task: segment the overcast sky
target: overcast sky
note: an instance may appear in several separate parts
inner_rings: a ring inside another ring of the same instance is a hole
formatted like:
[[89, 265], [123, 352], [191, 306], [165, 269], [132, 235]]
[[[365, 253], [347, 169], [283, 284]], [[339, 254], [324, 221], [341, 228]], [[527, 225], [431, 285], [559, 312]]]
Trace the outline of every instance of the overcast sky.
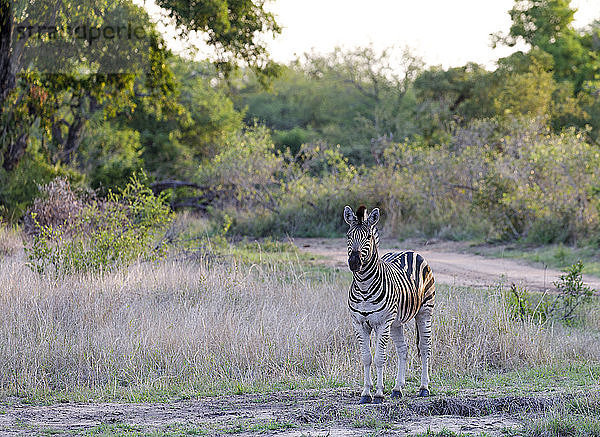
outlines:
[[[337, 46], [348, 49], [371, 44], [378, 50], [392, 46], [401, 48], [410, 47], [413, 53], [423, 58], [427, 65], [441, 65], [445, 67], [460, 66], [472, 60], [493, 69], [495, 59], [511, 53], [515, 49], [505, 48], [491, 49], [490, 34], [500, 31], [507, 32], [510, 26], [508, 11], [514, 4], [513, 0], [303, 0], [272, 0], [266, 7], [277, 16], [277, 21], [283, 28], [283, 32], [273, 41], [266, 41], [273, 58], [277, 61], [287, 62], [302, 54], [313, 50], [319, 53], [327, 53]], [[572, 5], [577, 9], [575, 27], [584, 27], [595, 19], [600, 19], [600, 0], [572, 0]], [[177, 52], [180, 48], [179, 43], [172, 42], [171, 47]], [[151, 0], [145, 0], [146, 7], [151, 10]]]

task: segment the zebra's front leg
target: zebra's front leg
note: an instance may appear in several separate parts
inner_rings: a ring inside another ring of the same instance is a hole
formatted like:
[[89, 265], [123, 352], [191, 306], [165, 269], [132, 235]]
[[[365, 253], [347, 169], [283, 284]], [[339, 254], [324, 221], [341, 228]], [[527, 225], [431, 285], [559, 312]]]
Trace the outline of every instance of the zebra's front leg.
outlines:
[[361, 323], [357, 321], [354, 321], [354, 326], [359, 346], [364, 373], [364, 385], [359, 404], [372, 403], [371, 390], [373, 386], [371, 378], [371, 366], [372, 360], [370, 346], [370, 341], [371, 327], [366, 323]]
[[376, 390], [373, 401], [375, 403], [382, 403], [384, 398], [384, 383], [383, 372], [386, 360], [386, 349], [390, 334], [390, 322], [388, 322], [378, 328], [376, 332], [376, 346], [374, 359], [375, 363], [377, 379], [376, 384]]

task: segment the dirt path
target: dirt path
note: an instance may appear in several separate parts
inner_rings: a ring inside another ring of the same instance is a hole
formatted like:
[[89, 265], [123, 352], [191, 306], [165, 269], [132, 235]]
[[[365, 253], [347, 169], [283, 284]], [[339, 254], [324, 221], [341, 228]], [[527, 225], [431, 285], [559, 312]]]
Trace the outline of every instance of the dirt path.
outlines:
[[[436, 282], [449, 285], [485, 287], [496, 286], [500, 283], [508, 286], [512, 283], [525, 287], [530, 290], [555, 290], [554, 283], [562, 273], [558, 270], [538, 268], [513, 259], [501, 258], [488, 258], [463, 252], [466, 247], [465, 243], [441, 242], [426, 245], [418, 244], [413, 244], [409, 247], [400, 247], [398, 243], [383, 240], [381, 244], [380, 253], [410, 249], [418, 251], [429, 263], [433, 270]], [[322, 257], [319, 261], [329, 265], [347, 269], [347, 258], [346, 239], [297, 238], [293, 241], [301, 251], [309, 252]], [[600, 290], [600, 278], [584, 276], [584, 282], [593, 289]]]
[[0, 407], [0, 436], [67, 435], [137, 435], [146, 433], [176, 435], [230, 435], [253, 436], [258, 435], [313, 436], [412, 435], [429, 431], [438, 432], [443, 429], [471, 434], [502, 435], [503, 429], [519, 427], [529, 414], [545, 411], [565, 399], [565, 395], [520, 397], [514, 396], [490, 398], [467, 392], [461, 397], [442, 396], [423, 399], [411, 394], [400, 400], [387, 400], [381, 405], [357, 405], [358, 393], [348, 389], [341, 388], [326, 390], [298, 390], [273, 393], [217, 397], [158, 404], [153, 403], [135, 404], [106, 403], [100, 404], [62, 404], [47, 406], [16, 405]]

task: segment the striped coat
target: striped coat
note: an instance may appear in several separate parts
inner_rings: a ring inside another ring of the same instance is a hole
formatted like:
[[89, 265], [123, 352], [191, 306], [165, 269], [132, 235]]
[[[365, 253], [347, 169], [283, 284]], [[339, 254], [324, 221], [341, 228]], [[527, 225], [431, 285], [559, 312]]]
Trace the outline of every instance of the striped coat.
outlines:
[[[431, 349], [431, 322], [435, 298], [435, 288], [432, 270], [422, 256], [413, 251], [386, 254], [380, 259], [378, 253], [379, 237], [376, 225], [379, 219], [379, 211], [376, 207], [367, 217], [365, 207], [359, 207], [356, 216], [348, 205], [344, 212], [344, 217], [349, 226], [348, 237], [348, 264], [353, 273], [353, 280], [349, 291], [348, 304], [357, 339], [361, 352], [362, 363], [364, 367], [364, 386], [360, 403], [372, 402], [381, 402], [383, 398], [383, 369], [389, 337], [393, 339], [398, 355], [398, 365], [396, 383], [392, 392], [392, 397], [400, 397], [405, 384], [405, 375], [407, 347], [404, 337], [404, 324], [415, 318], [417, 329], [417, 345], [422, 361], [422, 368], [420, 396], [429, 395], [428, 363]], [[374, 398], [370, 397], [372, 386], [370, 371], [372, 360], [370, 346], [370, 338], [373, 333], [376, 341], [374, 361], [377, 375], [377, 385]]]

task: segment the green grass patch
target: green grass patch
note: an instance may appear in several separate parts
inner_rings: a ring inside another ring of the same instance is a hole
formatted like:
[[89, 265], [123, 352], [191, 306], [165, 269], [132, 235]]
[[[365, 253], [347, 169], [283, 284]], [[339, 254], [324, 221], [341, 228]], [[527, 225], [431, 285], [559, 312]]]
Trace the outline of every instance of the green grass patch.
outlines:
[[534, 417], [521, 429], [512, 434], [530, 437], [540, 437], [544, 436], [557, 437], [567, 436], [577, 437], [600, 436], [600, 397], [597, 395], [589, 395], [586, 397], [579, 397], [565, 403], [540, 416]]
[[[442, 429], [442, 430], [436, 432], [429, 430], [424, 433], [415, 434], [413, 437], [458, 437], [471, 436], [474, 434], [469, 434], [457, 433], [446, 429]], [[486, 434], [481, 433], [483, 434], [478, 434], [481, 436], [485, 436]]]
[[[432, 395], [460, 396], [462, 391], [467, 390], [485, 391], [491, 397], [497, 396], [512, 395], [525, 396], [534, 393], [561, 391], [562, 392], [576, 391], [593, 386], [597, 386], [600, 382], [600, 363], [572, 362], [561, 363], [523, 368], [506, 372], [493, 370], [477, 371], [462, 375], [455, 375], [440, 371], [432, 373]], [[407, 387], [416, 391], [420, 385], [416, 375], [407, 379]]]
[[113, 423], [111, 424], [102, 424], [92, 428], [83, 432], [67, 432], [67, 434], [92, 437], [177, 437], [195, 436], [216, 435], [213, 429], [208, 427], [196, 426], [191, 426], [187, 424], [170, 424], [166, 426], [153, 429], [148, 429], [142, 426], [119, 423]]

